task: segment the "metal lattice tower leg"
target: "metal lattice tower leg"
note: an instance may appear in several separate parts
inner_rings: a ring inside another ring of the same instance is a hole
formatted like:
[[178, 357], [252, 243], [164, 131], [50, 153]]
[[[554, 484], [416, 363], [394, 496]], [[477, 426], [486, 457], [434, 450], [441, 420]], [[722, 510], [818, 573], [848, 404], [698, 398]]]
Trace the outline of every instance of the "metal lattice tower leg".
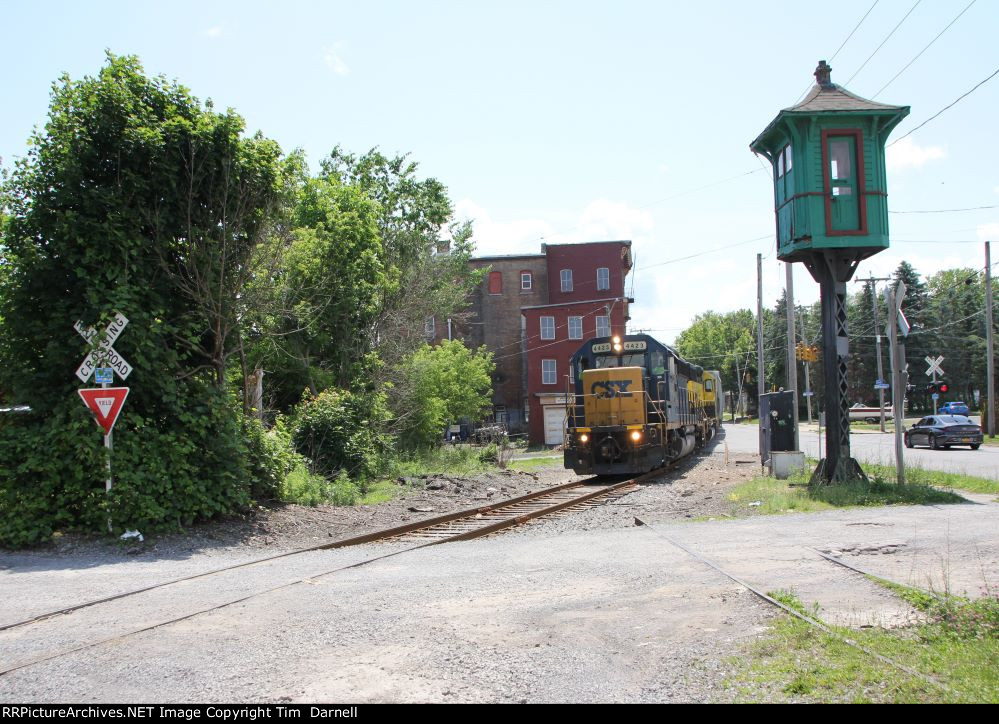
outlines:
[[806, 265], [812, 275], [820, 285], [823, 346], [824, 385], [826, 416], [826, 458], [822, 460], [813, 475], [813, 482], [819, 480], [830, 483], [867, 478], [858, 464], [850, 455], [850, 429], [847, 372], [847, 362], [849, 355], [849, 342], [847, 330], [846, 283], [852, 276], [859, 260], [847, 252], [838, 250], [814, 254]]

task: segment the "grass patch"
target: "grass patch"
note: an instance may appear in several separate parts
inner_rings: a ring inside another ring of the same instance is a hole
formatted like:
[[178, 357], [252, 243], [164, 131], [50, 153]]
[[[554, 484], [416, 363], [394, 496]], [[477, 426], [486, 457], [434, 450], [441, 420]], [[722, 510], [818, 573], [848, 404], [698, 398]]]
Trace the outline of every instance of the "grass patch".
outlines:
[[[941, 504], [966, 502], [964, 498], [950, 491], [939, 490], [931, 486], [939, 483], [907, 478], [906, 486], [899, 486], [873, 470], [868, 470], [871, 482], [834, 485], [808, 485], [809, 470], [794, 473], [787, 481], [765, 476], [754, 478], [731, 489], [726, 497], [732, 505], [731, 515], [738, 517], [750, 514], [774, 514], [798, 512], [813, 512], [844, 507], [877, 506], [907, 504]], [[935, 471], [922, 471], [930, 473], [928, 479], [937, 480]]]
[[492, 469], [493, 465], [482, 457], [485, 449], [466, 445], [446, 445], [426, 450], [398, 459], [391, 464], [388, 473], [389, 477], [401, 477], [448, 473], [458, 475], [469, 475]]
[[360, 498], [357, 502], [363, 505], [375, 505], [393, 500], [398, 497], [406, 488], [398, 484], [392, 480], [379, 480], [369, 487], [369, 488]]
[[[875, 652], [939, 681], [943, 686], [936, 685], [921, 677], [909, 674], [788, 615], [777, 619], [768, 635], [750, 646], [750, 656], [731, 660], [737, 672], [730, 684], [741, 701], [921, 703], [999, 703], [999, 672], [994, 663], [999, 655], [999, 600], [993, 595], [974, 601], [949, 596], [946, 604], [922, 590], [907, 589], [897, 592], [916, 607], [928, 612], [929, 622], [899, 630], [829, 628]], [[791, 593], [777, 592], [769, 595], [804, 613], [804, 608]], [[889, 584], [893, 590], [904, 588]]]
[[[968, 475], [932, 470], [913, 466], [906, 468], [906, 483], [916, 485], [931, 486], [964, 490], [970, 492], [993, 494], [999, 494], [999, 481]], [[896, 475], [895, 466], [890, 466], [863, 464], [862, 467], [869, 476], [886, 481], [893, 481]]]
[[507, 465], [508, 469], [516, 470], [526, 472], [531, 472], [542, 469], [559, 468], [563, 468], [563, 456], [554, 457], [541, 456], [537, 457], [523, 458], [511, 460]]

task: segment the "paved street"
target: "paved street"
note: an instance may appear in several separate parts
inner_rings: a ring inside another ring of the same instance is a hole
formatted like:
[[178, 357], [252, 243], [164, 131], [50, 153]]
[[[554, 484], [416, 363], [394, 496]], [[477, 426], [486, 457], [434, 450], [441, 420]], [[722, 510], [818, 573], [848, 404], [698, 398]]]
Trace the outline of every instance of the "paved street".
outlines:
[[[992, 479], [999, 479], [999, 447], [983, 446], [975, 452], [966, 447], [954, 448], [950, 450], [934, 450], [922, 448], [904, 449], [904, 458], [907, 466], [972, 475]], [[864, 430], [851, 432], [851, 451], [854, 457], [863, 462], [894, 465], [895, 446], [893, 433], [881, 433], [877, 431]], [[724, 428], [726, 441], [731, 452], [756, 452], [758, 448], [758, 428], [754, 425], [726, 424]], [[825, 433], [824, 428], [820, 439], [816, 426], [803, 426], [800, 436], [801, 447], [809, 458], [820, 459], [825, 448]]]

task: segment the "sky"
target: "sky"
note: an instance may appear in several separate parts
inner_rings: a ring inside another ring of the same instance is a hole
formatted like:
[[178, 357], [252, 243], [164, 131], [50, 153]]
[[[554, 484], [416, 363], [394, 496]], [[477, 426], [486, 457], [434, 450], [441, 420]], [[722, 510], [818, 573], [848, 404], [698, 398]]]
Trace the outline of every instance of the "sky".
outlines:
[[[473, 220], [478, 254], [539, 253], [541, 244], [632, 239], [635, 267], [626, 284], [634, 297], [631, 326], [670, 342], [701, 312], [756, 308], [756, 254], [763, 254], [763, 303], [771, 307], [784, 288], [785, 266], [775, 258], [772, 179], [769, 167], [748, 146], [781, 109], [795, 104], [811, 86], [819, 58], [832, 65], [832, 81], [863, 97], [912, 108], [888, 142], [909, 133], [998, 70], [999, 1], [988, 0], [841, 0], [837, 3], [628, 1], [370, 2], [68, 2], [0, 3], [0, 89], [0, 158], [6, 167], [25, 153], [28, 137], [46, 121], [51, 84], [64, 73], [75, 79], [98, 72], [108, 51], [138, 55], [147, 73], [178, 80], [200, 98], [243, 115], [249, 132], [260, 131], [287, 151], [303, 149], [314, 169], [335, 145], [357, 154], [378, 146], [385, 154], [408, 153], [421, 172], [446, 184], [459, 217]], [[905, 259], [924, 276], [953, 266], [984, 268], [984, 240], [999, 240], [999, 79], [997, 75], [888, 150], [888, 177], [891, 247], [861, 264], [856, 277], [887, 276]], [[808, 305], [818, 299], [818, 286], [799, 263], [794, 268], [795, 300]]]

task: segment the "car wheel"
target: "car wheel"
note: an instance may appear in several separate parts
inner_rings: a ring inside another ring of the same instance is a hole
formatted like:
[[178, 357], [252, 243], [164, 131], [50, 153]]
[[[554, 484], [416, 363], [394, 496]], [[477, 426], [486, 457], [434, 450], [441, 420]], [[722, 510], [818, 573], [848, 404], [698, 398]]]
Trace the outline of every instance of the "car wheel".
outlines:
[[931, 436], [930, 441], [931, 447], [935, 450], [942, 449], [940, 445], [936, 436]]
[[911, 440], [910, 436], [906, 435], [905, 437], [904, 435], [904, 443], [907, 448], [913, 448], [913, 444]]
[[879, 418], [869, 417], [865, 418], [865, 422], [869, 424], [876, 424], [879, 422]]
[[980, 444], [971, 444], [970, 447], [973, 450], [978, 450], [980, 446]]

